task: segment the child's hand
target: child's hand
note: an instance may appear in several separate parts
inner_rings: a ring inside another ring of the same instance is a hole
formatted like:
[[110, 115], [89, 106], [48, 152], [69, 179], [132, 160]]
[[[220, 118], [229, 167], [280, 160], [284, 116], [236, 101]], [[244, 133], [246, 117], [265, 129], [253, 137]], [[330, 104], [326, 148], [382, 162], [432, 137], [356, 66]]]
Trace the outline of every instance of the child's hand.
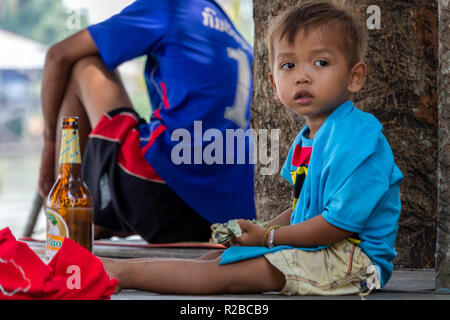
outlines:
[[242, 231], [242, 235], [239, 237], [233, 237], [230, 242], [231, 245], [252, 246], [261, 246], [264, 235], [266, 229], [251, 222], [243, 219], [238, 219], [238, 223]]

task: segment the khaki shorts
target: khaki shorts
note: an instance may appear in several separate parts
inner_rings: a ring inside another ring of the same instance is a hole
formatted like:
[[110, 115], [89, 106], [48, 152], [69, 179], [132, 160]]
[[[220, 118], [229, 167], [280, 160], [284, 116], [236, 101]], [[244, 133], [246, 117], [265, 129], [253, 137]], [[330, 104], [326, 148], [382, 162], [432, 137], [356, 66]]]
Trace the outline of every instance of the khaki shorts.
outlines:
[[292, 249], [282, 250], [277, 252], [265, 254], [265, 258], [274, 266], [283, 273], [286, 279], [286, 284], [279, 294], [286, 295], [334, 295], [367, 294], [371, 291], [369, 288], [374, 288], [373, 283], [378, 283], [378, 277], [375, 268], [368, 257], [362, 252], [360, 248], [348, 240], [344, 240], [324, 249], [316, 251], [304, 251], [297, 249]]

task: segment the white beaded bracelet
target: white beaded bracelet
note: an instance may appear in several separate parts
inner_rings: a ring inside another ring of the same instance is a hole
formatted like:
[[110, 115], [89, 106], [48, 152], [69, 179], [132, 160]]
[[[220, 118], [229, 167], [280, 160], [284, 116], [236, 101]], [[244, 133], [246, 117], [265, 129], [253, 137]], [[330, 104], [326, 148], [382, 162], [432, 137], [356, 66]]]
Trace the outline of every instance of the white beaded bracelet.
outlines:
[[271, 229], [268, 236], [268, 240], [267, 247], [270, 249], [274, 247], [274, 238], [275, 228], [274, 228], [272, 229]]

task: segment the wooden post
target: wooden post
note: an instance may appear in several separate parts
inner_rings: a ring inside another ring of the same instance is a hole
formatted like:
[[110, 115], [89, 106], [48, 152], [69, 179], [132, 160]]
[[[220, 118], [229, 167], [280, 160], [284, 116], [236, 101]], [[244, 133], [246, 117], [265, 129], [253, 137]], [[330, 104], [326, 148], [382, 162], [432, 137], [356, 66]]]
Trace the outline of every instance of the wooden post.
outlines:
[[439, 47], [438, 97], [438, 170], [437, 174], [438, 180], [438, 202], [437, 225], [436, 258], [436, 289], [446, 291], [450, 290], [450, 0], [438, 0], [438, 17], [439, 25], [438, 29]]
[[[269, 80], [269, 69], [267, 53], [267, 48], [264, 41], [267, 28], [270, 19], [286, 9], [295, 5], [299, 1], [295, 0], [281, 0], [277, 1], [267, 0], [253, 0], [253, 7], [255, 28], [254, 47], [255, 57], [253, 65], [254, 85], [252, 104], [252, 111], [251, 126], [255, 129], [282, 129], [279, 137], [280, 169], [283, 164], [290, 147], [290, 144], [304, 124], [303, 118], [288, 110], [282, 105], [274, 99], [274, 92]], [[292, 205], [292, 189], [288, 182], [281, 178], [279, 173], [271, 175], [263, 175], [260, 162], [256, 161], [255, 168], [255, 202], [257, 210], [257, 218], [263, 221], [267, 221], [279, 214], [288, 207]]]
[[34, 199], [32, 207], [23, 235], [25, 237], [31, 237], [34, 231], [35, 226], [40, 212], [43, 205], [43, 199], [40, 195], [39, 192], [37, 192]]

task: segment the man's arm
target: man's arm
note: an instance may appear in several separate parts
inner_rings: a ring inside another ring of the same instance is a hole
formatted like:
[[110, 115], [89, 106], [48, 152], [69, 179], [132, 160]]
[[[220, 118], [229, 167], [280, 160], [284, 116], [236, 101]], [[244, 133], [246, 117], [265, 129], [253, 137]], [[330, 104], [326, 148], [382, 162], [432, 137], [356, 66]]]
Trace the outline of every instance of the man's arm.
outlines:
[[41, 100], [45, 124], [44, 133], [44, 141], [54, 141], [56, 136], [57, 118], [63, 97], [69, 78], [71, 68], [74, 63], [80, 59], [90, 55], [96, 54], [98, 50], [94, 42], [87, 29], [85, 29], [53, 45], [48, 51], [46, 57], [43, 73], [42, 81]]
[[87, 30], [83, 30], [65, 39], [51, 47], [47, 53], [43, 73], [41, 95], [41, 101], [44, 119], [44, 143], [41, 162], [39, 181], [39, 191], [42, 197], [47, 196], [54, 182], [55, 178], [54, 174], [55, 170], [55, 149], [56, 131], [59, 111], [66, 89], [69, 78], [72, 65], [80, 59], [90, 55], [96, 54], [98, 50], [92, 38]]

